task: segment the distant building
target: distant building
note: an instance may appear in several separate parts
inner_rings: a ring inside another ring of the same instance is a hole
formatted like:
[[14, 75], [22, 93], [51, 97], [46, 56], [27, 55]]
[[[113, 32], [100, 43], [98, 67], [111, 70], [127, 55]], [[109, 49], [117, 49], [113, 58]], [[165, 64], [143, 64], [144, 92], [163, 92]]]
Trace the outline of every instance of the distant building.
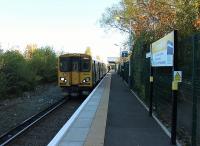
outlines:
[[119, 62], [119, 57], [107, 57], [108, 64], [111, 68], [109, 69], [112, 69], [116, 71], [117, 71], [117, 65]]
[[119, 62], [119, 57], [107, 57], [108, 64], [109, 63], [115, 63]]

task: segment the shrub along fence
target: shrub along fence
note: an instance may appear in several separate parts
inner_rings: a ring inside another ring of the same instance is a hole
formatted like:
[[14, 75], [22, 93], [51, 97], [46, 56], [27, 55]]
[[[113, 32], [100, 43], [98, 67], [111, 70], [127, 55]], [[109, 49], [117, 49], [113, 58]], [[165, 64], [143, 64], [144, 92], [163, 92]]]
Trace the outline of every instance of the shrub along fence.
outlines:
[[[182, 81], [179, 85], [178, 96], [177, 134], [179, 139], [186, 145], [200, 146], [200, 34], [197, 34], [190, 37], [180, 40], [178, 44], [179, 49], [178, 50], [178, 70], [183, 71], [183, 77]], [[171, 129], [171, 120], [172, 102], [172, 98], [171, 96], [172, 92], [171, 88], [172, 78], [172, 72], [171, 68], [167, 67], [162, 67], [158, 68], [154, 68], [153, 100], [153, 111], [161, 121], [165, 124], [168, 129]], [[135, 43], [133, 51], [131, 58], [131, 87], [148, 106], [149, 104], [149, 90], [150, 82], [149, 84], [150, 70], [150, 59], [146, 59], [146, 53], [149, 52], [149, 44], [147, 45], [143, 43], [142, 38], [139, 38]], [[127, 82], [128, 73], [127, 71], [128, 65], [124, 65], [121, 70], [121, 74]]]

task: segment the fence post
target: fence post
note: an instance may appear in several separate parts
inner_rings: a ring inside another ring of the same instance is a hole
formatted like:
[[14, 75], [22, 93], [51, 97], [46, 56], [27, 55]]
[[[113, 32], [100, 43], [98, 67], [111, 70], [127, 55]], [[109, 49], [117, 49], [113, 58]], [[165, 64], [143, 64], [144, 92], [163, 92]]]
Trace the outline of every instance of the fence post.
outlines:
[[197, 138], [196, 140], [197, 132], [197, 98], [195, 94], [195, 87], [196, 71], [196, 50], [198, 46], [197, 45], [196, 40], [196, 36], [194, 36], [193, 39], [193, 49], [192, 47], [193, 51], [192, 49], [193, 53], [192, 54], [193, 58], [192, 62], [193, 66], [191, 67], [193, 67], [192, 72], [192, 90], [193, 102], [193, 106], [192, 104], [193, 108], [192, 121], [192, 146], [196, 146], [197, 145], [196, 142]]

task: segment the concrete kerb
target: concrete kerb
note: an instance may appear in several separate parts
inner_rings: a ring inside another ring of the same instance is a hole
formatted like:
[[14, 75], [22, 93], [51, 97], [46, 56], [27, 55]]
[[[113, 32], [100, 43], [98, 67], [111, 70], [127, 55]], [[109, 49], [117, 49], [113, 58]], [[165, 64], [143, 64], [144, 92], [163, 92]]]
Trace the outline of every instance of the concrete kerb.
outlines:
[[80, 113], [84, 107], [88, 102], [91, 98], [94, 93], [100, 85], [101, 85], [107, 74], [106, 74], [102, 80], [100, 82], [90, 94], [80, 106], [75, 112], [72, 116], [67, 122], [56, 135], [51, 141], [48, 145], [49, 146], [57, 146], [62, 138], [63, 138], [64, 135], [69, 129], [73, 123], [77, 118]]
[[[171, 138], [171, 134], [167, 128], [166, 129], [166, 125], [165, 127], [160, 120], [156, 117], [154, 113], [152, 115], [155, 121], [156, 121], [166, 134], [168, 136]], [[131, 92], [136, 98], [144, 107], [149, 113], [149, 109], [146, 105], [139, 97], [133, 90], [129, 88], [129, 87], [127, 83], [124, 81], [125, 84], [130, 90]], [[176, 141], [176, 145], [178, 146], [182, 146], [178, 141], [177, 139]]]

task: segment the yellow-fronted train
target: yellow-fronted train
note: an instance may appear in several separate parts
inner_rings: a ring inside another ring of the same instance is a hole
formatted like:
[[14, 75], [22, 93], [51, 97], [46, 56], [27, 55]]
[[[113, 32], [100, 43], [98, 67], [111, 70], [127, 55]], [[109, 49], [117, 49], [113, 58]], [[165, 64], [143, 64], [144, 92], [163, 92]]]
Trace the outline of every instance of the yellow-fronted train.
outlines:
[[95, 86], [103, 77], [106, 73], [107, 72], [107, 68], [105, 64], [101, 62], [94, 60], [91, 59], [93, 58], [89, 55], [83, 54], [73, 54], [69, 53], [71, 54], [65, 54], [60, 56], [58, 62], [58, 84], [63, 90], [66, 96], [67, 95], [78, 95], [76, 94], [88, 95], [90, 92]]

